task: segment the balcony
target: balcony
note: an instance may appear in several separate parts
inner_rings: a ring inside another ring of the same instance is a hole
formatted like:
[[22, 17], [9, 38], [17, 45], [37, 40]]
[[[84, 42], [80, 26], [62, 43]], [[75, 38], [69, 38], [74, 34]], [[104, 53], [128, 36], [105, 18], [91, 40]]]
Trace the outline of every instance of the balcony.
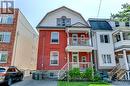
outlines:
[[67, 45], [66, 50], [69, 52], [91, 52], [93, 48], [91, 46], [91, 39], [85, 38], [81, 38], [79, 37], [75, 38], [69, 37], [67, 40]]
[[128, 48], [130, 47], [130, 33], [126, 32], [120, 32], [120, 35], [119, 33], [115, 35], [115, 39], [114, 42], [115, 40], [114, 47], [115, 49]]

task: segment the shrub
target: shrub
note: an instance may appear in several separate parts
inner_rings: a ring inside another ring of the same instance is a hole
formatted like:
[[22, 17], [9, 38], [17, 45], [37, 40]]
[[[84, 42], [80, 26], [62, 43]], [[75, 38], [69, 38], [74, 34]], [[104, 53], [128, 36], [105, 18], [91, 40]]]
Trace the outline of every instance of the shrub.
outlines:
[[85, 71], [85, 77], [89, 80], [93, 80], [93, 72], [92, 68], [87, 68]]
[[71, 79], [75, 79], [80, 77], [80, 72], [79, 68], [73, 68], [73, 69], [69, 71], [69, 75]]
[[81, 74], [80, 72], [80, 77], [81, 79], [85, 78], [85, 73], [83, 71]]
[[94, 81], [100, 81], [101, 79], [100, 75], [99, 74], [95, 74], [94, 77]]

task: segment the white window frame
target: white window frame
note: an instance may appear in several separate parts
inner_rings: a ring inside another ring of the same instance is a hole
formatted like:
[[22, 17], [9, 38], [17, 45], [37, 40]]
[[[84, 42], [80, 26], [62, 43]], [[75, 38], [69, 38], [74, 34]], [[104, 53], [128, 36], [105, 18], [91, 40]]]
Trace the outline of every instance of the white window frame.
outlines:
[[[55, 32], [51, 32], [51, 44], [59, 44], [59, 32]], [[58, 42], [52, 42], [53, 36], [54, 33], [57, 33], [58, 38]]]
[[[8, 51], [0, 51], [0, 63], [7, 63], [8, 57]], [[1, 61], [2, 55], [3, 54], [7, 54], [7, 57], [5, 62], [3, 62]]]
[[86, 56], [82, 56], [81, 59], [82, 63], [83, 62], [83, 58], [86, 58], [84, 59], [85, 61], [86, 62], [87, 62], [86, 57]]
[[[50, 54], [50, 66], [58, 66], [59, 64], [59, 51], [51, 51]], [[57, 64], [52, 64], [51, 62], [53, 54], [53, 53], [57, 53], [58, 57], [57, 60]]]
[[0, 43], [10, 43], [11, 39], [11, 32], [0, 32], [0, 35], [2, 35], [2, 40], [0, 40]]
[[[107, 43], [109, 43], [110, 43], [110, 35], [108, 34], [100, 34], [100, 41], [101, 43], [105, 43], [105, 35], [109, 36], [108, 37], [108, 42]], [[101, 37], [102, 35], [103, 37], [103, 42], [102, 42]]]
[[[112, 57], [111, 56], [113, 55], [109, 54], [102, 54], [102, 60], [103, 64], [111, 64], [112, 62]], [[110, 59], [109, 60], [109, 58], [110, 58]]]

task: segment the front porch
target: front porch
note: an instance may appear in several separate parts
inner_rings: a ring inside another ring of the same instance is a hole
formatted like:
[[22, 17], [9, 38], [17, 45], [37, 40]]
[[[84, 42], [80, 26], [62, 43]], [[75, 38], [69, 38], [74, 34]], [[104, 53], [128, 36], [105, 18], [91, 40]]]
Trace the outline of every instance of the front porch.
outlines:
[[81, 70], [79, 71], [85, 71], [87, 68], [92, 67], [91, 58], [91, 53], [89, 52], [68, 52], [68, 57], [69, 69], [78, 68]]
[[125, 80], [130, 80], [130, 49], [119, 49], [121, 50], [116, 50], [115, 53], [116, 57], [115, 55], [116, 59], [116, 64], [120, 64], [121, 65], [121, 69], [124, 70], [125, 70], [126, 73], [125, 74], [123, 78]]

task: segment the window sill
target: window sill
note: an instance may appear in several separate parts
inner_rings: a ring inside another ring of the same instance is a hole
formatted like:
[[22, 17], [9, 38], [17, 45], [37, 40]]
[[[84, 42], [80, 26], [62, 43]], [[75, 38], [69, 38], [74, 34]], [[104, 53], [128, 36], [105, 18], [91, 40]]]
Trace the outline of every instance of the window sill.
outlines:
[[0, 64], [6, 64], [8, 62], [0, 62]]
[[59, 44], [59, 42], [57, 43], [50, 42], [52, 43], [49, 44]]
[[50, 64], [50, 66], [59, 66], [59, 64]]

